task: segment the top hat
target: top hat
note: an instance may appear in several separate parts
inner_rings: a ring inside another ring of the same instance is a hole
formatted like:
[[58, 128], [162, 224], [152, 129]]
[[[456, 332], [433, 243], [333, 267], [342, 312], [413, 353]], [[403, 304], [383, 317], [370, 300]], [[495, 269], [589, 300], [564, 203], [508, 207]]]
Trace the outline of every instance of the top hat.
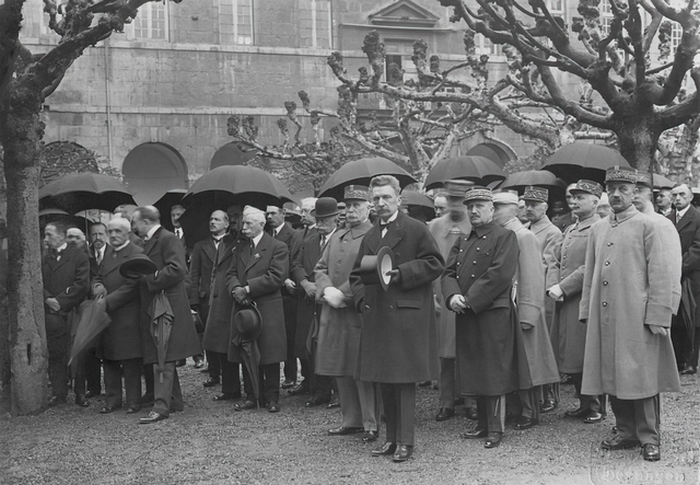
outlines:
[[252, 341], [258, 338], [261, 334], [263, 327], [263, 322], [262, 317], [257, 307], [254, 303], [253, 305], [238, 310], [233, 317], [233, 327], [243, 342]]
[[505, 190], [505, 189], [500, 191], [493, 194], [493, 203], [499, 205], [508, 205], [506, 204], [518, 205], [519, 199], [517, 191]]
[[490, 189], [478, 186], [476, 186], [469, 190], [465, 194], [465, 200], [462, 202], [465, 204], [472, 201], [479, 200], [493, 202], [493, 195]]
[[364, 285], [373, 285], [380, 284], [385, 291], [387, 290], [391, 281], [391, 277], [386, 274], [394, 268], [394, 258], [392, 249], [388, 246], [384, 246], [379, 249], [376, 255], [367, 255], [363, 256], [360, 266], [360, 273], [361, 279]]
[[583, 179], [581, 179], [570, 189], [570, 193], [573, 194], [578, 192], [587, 193], [595, 196], [600, 198], [603, 192], [603, 187], [598, 183], [594, 181]]
[[349, 185], [344, 188], [344, 200], [360, 200], [369, 201], [371, 200], [369, 188], [367, 186], [357, 185]]
[[120, 275], [129, 279], [136, 279], [143, 275], [148, 275], [153, 274], [158, 270], [155, 264], [146, 254], [134, 254], [126, 258], [127, 259], [120, 264], [119, 271]]
[[643, 172], [636, 170], [635, 169], [635, 173], [637, 177], [637, 185], [640, 185], [653, 189], [653, 186], [651, 177], [649, 173]]
[[526, 201], [543, 202], [548, 202], [548, 198], [549, 194], [547, 189], [541, 187], [531, 186], [527, 186], [524, 191], [522, 199]]
[[452, 179], [444, 182], [444, 187], [445, 191], [443, 195], [450, 197], [455, 197], [464, 198], [466, 191], [474, 187], [474, 182], [468, 180], [456, 179]]
[[310, 214], [316, 218], [324, 218], [334, 216], [339, 213], [337, 202], [334, 198], [330, 197], [322, 197], [316, 200], [314, 211], [313, 209]]
[[615, 182], [635, 184], [637, 183], [637, 176], [634, 170], [628, 167], [622, 167], [617, 165], [611, 167], [606, 170], [605, 182]]

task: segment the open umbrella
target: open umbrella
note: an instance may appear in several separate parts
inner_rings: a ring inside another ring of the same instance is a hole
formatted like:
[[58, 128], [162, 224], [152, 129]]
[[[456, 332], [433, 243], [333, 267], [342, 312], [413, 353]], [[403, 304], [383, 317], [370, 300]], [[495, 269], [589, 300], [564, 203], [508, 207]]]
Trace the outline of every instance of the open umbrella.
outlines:
[[653, 176], [653, 185], [654, 189], [669, 189], [673, 188], [677, 183], [662, 175], [654, 173]]
[[447, 158], [439, 161], [430, 171], [425, 181], [425, 189], [428, 190], [442, 187], [445, 182], [452, 179], [462, 179], [474, 181], [475, 184], [484, 186], [498, 180], [504, 180], [507, 176], [497, 164], [485, 157], [476, 155], [466, 155], [457, 157]]
[[377, 157], [373, 158], [365, 158], [348, 162], [331, 175], [320, 189], [319, 197], [332, 197], [338, 200], [342, 200], [344, 196], [344, 188], [348, 185], [368, 185], [372, 177], [379, 175], [391, 175], [397, 178], [402, 188], [410, 184], [415, 183], [418, 181], [405, 170], [393, 162], [384, 158]]
[[130, 191], [122, 182], [115, 178], [107, 175], [86, 172], [67, 174], [41, 188], [39, 192], [40, 208], [60, 208], [72, 214], [88, 209], [98, 209], [112, 212], [119, 205], [136, 204]]
[[86, 349], [101, 332], [111, 323], [111, 319], [107, 312], [103, 303], [97, 300], [87, 300], [80, 305], [80, 319], [75, 331], [75, 335], [72, 342], [70, 355], [68, 365], [71, 365], [81, 352]]
[[180, 204], [188, 189], [182, 189], [178, 188], [169, 190], [162, 195], [153, 205], [158, 209], [161, 215], [161, 225], [170, 231], [174, 230], [170, 216], [170, 212], [173, 205]]
[[583, 178], [594, 180], [604, 184], [606, 168], [617, 165], [624, 167], [630, 167], [627, 161], [618, 151], [608, 147], [582, 141], [578, 141], [565, 146], [554, 152], [542, 168], [550, 171], [568, 183], [572, 183]]
[[179, 221], [183, 228], [189, 246], [209, 236], [208, 223], [211, 212], [215, 210], [225, 210], [231, 205], [250, 205], [265, 210], [267, 205], [282, 205], [286, 202], [297, 203], [287, 188], [274, 176], [260, 169], [254, 167], [238, 165], [219, 166], [206, 173], [194, 183], [182, 198], [181, 203], [186, 209]]
[[[168, 345], [174, 318], [174, 314], [168, 299], [162, 290], [153, 300], [152, 304], [150, 332], [156, 346], [158, 363], [161, 370], [164, 365], [167, 353]], [[159, 382], [163, 382], [163, 374], [161, 373]]]
[[557, 177], [551, 172], [544, 170], [534, 170], [530, 171], [515, 172], [509, 175], [498, 188], [505, 189], [517, 190], [520, 195], [522, 195], [526, 186], [536, 186], [548, 189], [550, 202], [557, 200], [563, 200], [565, 192], [566, 186], [565, 182]]

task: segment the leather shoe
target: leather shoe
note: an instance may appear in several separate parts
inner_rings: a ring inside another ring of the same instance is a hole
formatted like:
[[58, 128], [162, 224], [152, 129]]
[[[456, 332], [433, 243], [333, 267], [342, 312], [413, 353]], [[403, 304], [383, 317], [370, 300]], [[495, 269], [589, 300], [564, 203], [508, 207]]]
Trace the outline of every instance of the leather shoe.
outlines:
[[302, 383], [298, 385], [292, 389], [288, 391], [288, 395], [293, 396], [307, 394], [311, 393], [310, 392], [309, 386], [302, 382]]
[[642, 452], [644, 460], [649, 461], [658, 461], [661, 459], [660, 450], [659, 446], [657, 445], [647, 443], [642, 446]]
[[466, 413], [466, 417], [471, 420], [477, 420], [478, 418], [478, 414], [477, 409], [473, 408], [469, 407], [471, 408], [467, 408]]
[[207, 388], [216, 386], [217, 385], [221, 382], [219, 381], [221, 380], [213, 378], [209, 378], [203, 382], [203, 386]]
[[375, 431], [371, 430], [369, 431], [365, 431], [362, 437], [362, 441], [366, 443], [372, 442], [377, 440], [378, 436], [378, 431]]
[[139, 418], [139, 424], [149, 424], [164, 420], [168, 418], [168, 416], [164, 415], [161, 414], [154, 411], [151, 411], [147, 416]]
[[309, 399], [305, 404], [305, 407], [314, 407], [318, 406], [322, 404], [326, 404], [330, 402], [330, 396], [325, 396], [315, 395]]
[[557, 407], [557, 403], [553, 400], [549, 399], [542, 404], [540, 409], [541, 413], [545, 413], [549, 412], [553, 410]]
[[445, 421], [453, 417], [455, 413], [454, 409], [446, 408], [441, 408], [439, 412], [436, 417], [436, 421], [440, 422]]
[[338, 426], [340, 427], [333, 428], [328, 430], [328, 434], [334, 436], [338, 436], [349, 435], [359, 433], [364, 431], [364, 428], [360, 427], [352, 427]]
[[277, 402], [270, 402], [267, 407], [268, 412], [271, 413], [276, 413], [280, 411], [280, 408]]
[[75, 398], [75, 403], [80, 407], [87, 407], [89, 406], [89, 402], [88, 402], [83, 394], [77, 394]]
[[84, 395], [85, 398], [88, 399], [101, 396], [100, 395], [100, 392], [96, 392], [91, 390], [88, 390]]
[[638, 447], [641, 443], [637, 440], [624, 438], [617, 434], [609, 438], [604, 439], [601, 443], [601, 448], [605, 450], [615, 450], [632, 449]]
[[340, 407], [340, 403], [339, 398], [337, 394], [334, 394], [331, 399], [330, 401], [326, 406], [327, 409], [337, 408]]
[[478, 439], [486, 437], [488, 435], [488, 431], [485, 429], [476, 428], [474, 429], [466, 432], [461, 435], [463, 439]]
[[584, 419], [584, 423], [589, 424], [595, 424], [602, 421], [605, 417], [606, 415], [603, 413], [593, 411]]
[[371, 450], [371, 455], [376, 456], [393, 455], [397, 448], [397, 443], [387, 441], [379, 448]]
[[499, 432], [494, 432], [488, 434], [484, 443], [484, 447], [489, 449], [498, 447], [502, 440], [503, 433]]
[[568, 410], [564, 413], [566, 417], [575, 418], [584, 418], [588, 416], [593, 412], [590, 408], [579, 407], [579, 408], [572, 410]]
[[247, 400], [243, 402], [243, 403], [234, 405], [234, 409], [237, 411], [255, 409], [256, 405], [253, 401]]
[[52, 396], [49, 401], [48, 404], [49, 407], [53, 407], [61, 404], [65, 404], [67, 401], [65, 397]]
[[136, 405], [133, 405], [128, 407], [126, 413], [129, 414], [133, 414], [141, 411], [141, 406]]
[[204, 362], [201, 358], [200, 360], [195, 360], [194, 368], [196, 369], [200, 369], [204, 367]]
[[697, 367], [693, 366], [686, 366], [686, 368], [681, 371], [680, 374], [683, 375], [692, 375], [697, 373]]
[[233, 393], [233, 394], [224, 393], [213, 397], [213, 401], [228, 401], [237, 399], [241, 397], [241, 396], [242, 395]]
[[538, 420], [531, 418], [526, 417], [522, 416], [517, 419], [515, 424], [514, 424], [513, 428], [517, 430], [524, 430], [529, 429], [538, 424]]
[[121, 409], [121, 406], [105, 406], [101, 408], [99, 412], [102, 414], [108, 414], [113, 412], [119, 409]]
[[289, 389], [295, 386], [296, 382], [292, 380], [287, 379], [281, 384], [281, 388], [284, 389]]
[[412, 454], [413, 446], [400, 444], [402, 445], [398, 445], [393, 456], [393, 462], [402, 462], [407, 461]]

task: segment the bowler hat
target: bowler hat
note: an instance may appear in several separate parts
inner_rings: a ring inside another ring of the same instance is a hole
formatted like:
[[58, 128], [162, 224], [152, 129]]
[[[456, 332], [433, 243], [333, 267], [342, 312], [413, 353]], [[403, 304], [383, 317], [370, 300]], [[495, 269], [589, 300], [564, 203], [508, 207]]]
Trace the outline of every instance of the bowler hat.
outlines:
[[324, 218], [334, 216], [339, 213], [337, 202], [334, 198], [330, 197], [321, 197], [316, 201], [314, 210], [311, 211], [311, 215], [317, 218]]
[[153, 274], [158, 270], [155, 264], [146, 254], [135, 254], [126, 258], [126, 260], [120, 265], [119, 270], [120, 275], [129, 279], [136, 279], [143, 275], [148, 275]]
[[547, 202], [549, 194], [547, 189], [541, 187], [531, 186], [527, 186], [524, 191], [522, 199], [526, 201], [541, 202]]
[[233, 317], [233, 327], [240, 337], [242, 341], [252, 341], [258, 338], [262, 332], [263, 326], [262, 317], [257, 307], [254, 303], [253, 305], [238, 310]]

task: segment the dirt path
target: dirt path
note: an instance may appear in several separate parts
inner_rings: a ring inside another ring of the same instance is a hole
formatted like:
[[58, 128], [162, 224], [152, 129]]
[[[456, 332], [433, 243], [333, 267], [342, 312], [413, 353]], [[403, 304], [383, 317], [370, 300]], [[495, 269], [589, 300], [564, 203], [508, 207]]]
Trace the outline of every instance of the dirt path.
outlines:
[[102, 398], [92, 399], [89, 409], [65, 404], [36, 417], [0, 418], [0, 442], [5, 449], [0, 455], [0, 484], [254, 484], [353, 484], [357, 483], [500, 484], [681, 484], [700, 483], [700, 399], [697, 376], [683, 377], [683, 393], [664, 396], [662, 420], [662, 462], [645, 463], [637, 450], [602, 453], [596, 447], [614, 423], [612, 416], [595, 426], [562, 417], [565, 410], [574, 406], [571, 386], [563, 386], [563, 405], [543, 417], [542, 424], [528, 431], [508, 430], [499, 449], [485, 450], [481, 441], [461, 441], [459, 434], [474, 424], [462, 416], [439, 424], [433, 419], [437, 409], [437, 391], [425, 388], [418, 389], [416, 449], [413, 459], [401, 464], [368, 455], [373, 445], [363, 444], [359, 435], [347, 437], [328, 437], [325, 430], [339, 424], [339, 410], [303, 408], [304, 397], [286, 397], [281, 400], [282, 411], [277, 415], [262, 411], [234, 412], [232, 402], [218, 403], [211, 400], [218, 390], [202, 388], [203, 375], [190, 365], [180, 369], [186, 407], [184, 412], [172, 415], [170, 419], [153, 425], [137, 425], [137, 418], [122, 411], [101, 416]]

